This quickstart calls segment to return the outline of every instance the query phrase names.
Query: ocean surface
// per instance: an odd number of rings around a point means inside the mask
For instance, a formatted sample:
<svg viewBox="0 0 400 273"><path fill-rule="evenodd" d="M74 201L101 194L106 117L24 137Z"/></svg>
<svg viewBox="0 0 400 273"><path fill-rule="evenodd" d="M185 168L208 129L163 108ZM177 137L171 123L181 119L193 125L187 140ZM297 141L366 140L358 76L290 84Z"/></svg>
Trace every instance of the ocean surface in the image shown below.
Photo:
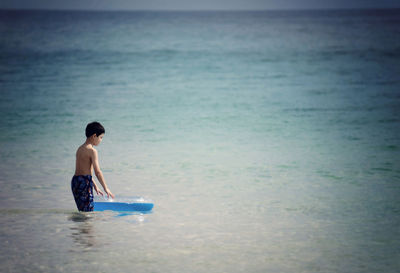
<svg viewBox="0 0 400 273"><path fill-rule="evenodd" d="M213 12L138 12L4 11L0 13L0 261L2 272L282 272L398 272L400 263L400 10ZM85 124L95 120L104 124L106 134L98 149L101 167L110 189L117 197L142 196L152 199L155 205L152 213L120 216L112 212L78 213L69 187L75 166L75 151L85 140Z"/></svg>

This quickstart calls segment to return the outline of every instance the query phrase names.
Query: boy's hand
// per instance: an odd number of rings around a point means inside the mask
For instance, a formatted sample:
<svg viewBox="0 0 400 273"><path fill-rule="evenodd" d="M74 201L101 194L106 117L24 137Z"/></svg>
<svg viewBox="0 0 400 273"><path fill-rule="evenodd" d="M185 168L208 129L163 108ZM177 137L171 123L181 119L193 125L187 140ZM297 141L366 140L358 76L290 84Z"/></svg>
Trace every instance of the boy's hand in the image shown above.
<svg viewBox="0 0 400 273"><path fill-rule="evenodd" d="M103 192L97 188L95 188L95 190L98 196L99 195L104 196Z"/></svg>
<svg viewBox="0 0 400 273"><path fill-rule="evenodd" d="M107 193L107 198L110 198L110 196L114 199L115 196L113 195L111 191L107 188L106 190L105 188L106 195Z"/></svg>
<svg viewBox="0 0 400 273"><path fill-rule="evenodd" d="M99 189L95 183L94 184L94 190L96 191L97 195L99 195L104 196L103 192Z"/></svg>

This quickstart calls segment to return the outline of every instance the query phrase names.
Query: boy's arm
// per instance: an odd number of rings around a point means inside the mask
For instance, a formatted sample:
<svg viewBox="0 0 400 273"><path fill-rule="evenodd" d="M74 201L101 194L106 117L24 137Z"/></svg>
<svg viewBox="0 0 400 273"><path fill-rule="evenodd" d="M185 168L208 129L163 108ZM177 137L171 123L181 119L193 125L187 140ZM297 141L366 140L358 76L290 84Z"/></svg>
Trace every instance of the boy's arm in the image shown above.
<svg viewBox="0 0 400 273"><path fill-rule="evenodd" d="M101 170L99 165L98 158L97 150L93 149L93 159L92 159L94 171L96 176L103 187L107 195L107 197L112 196L110 197L114 198L114 196L108 188Z"/></svg>

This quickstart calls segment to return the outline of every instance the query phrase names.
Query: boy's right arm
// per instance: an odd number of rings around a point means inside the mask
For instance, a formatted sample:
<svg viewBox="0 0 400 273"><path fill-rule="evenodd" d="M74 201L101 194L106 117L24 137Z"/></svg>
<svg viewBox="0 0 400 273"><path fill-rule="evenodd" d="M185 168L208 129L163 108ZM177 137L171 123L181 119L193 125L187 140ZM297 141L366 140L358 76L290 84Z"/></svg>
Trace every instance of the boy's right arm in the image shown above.
<svg viewBox="0 0 400 273"><path fill-rule="evenodd" d="M107 194L107 198L108 197L112 196L110 197L114 198L114 196L108 188L99 165L98 159L98 155L96 150L95 149L91 150L93 151L92 159L94 171L96 176L103 187L105 192Z"/></svg>

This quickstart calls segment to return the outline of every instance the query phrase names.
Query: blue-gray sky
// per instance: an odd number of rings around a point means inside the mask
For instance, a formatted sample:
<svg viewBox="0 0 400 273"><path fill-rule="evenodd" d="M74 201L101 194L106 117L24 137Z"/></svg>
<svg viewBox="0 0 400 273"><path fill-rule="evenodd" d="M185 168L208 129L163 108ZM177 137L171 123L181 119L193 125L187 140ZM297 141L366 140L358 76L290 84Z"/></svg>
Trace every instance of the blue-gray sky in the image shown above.
<svg viewBox="0 0 400 273"><path fill-rule="evenodd" d="M400 8L400 0L0 0L0 9L72 9L95 10L257 10L280 9L325 9L384 8Z"/></svg>

